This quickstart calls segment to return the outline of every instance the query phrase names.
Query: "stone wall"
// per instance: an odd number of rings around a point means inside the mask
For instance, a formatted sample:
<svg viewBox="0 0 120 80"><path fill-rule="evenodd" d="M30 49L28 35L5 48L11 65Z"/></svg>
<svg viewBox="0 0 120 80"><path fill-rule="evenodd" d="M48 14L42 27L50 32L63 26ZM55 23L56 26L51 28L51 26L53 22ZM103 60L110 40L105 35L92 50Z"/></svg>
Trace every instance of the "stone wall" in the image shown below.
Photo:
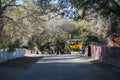
<svg viewBox="0 0 120 80"><path fill-rule="evenodd" d="M6 51L4 50L0 50L0 63L13 59L17 58L24 57L24 49L17 49L11 52Z"/></svg>
<svg viewBox="0 0 120 80"><path fill-rule="evenodd" d="M120 68L120 47L109 47L108 50L109 56L108 54L109 58L109 63L115 65L119 66Z"/></svg>

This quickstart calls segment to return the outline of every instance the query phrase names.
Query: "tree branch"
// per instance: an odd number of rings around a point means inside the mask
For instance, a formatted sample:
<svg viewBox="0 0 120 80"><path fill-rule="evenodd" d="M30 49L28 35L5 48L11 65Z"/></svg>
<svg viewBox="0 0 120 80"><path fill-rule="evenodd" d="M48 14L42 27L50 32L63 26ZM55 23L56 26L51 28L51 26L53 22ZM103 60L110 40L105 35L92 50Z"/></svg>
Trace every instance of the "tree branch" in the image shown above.
<svg viewBox="0 0 120 80"><path fill-rule="evenodd" d="M10 4L11 3L15 0L9 0L8 3L6 3L4 7L3 6L2 11L4 11Z"/></svg>
<svg viewBox="0 0 120 80"><path fill-rule="evenodd" d="M116 6L117 7L120 9L120 5L116 4L118 3L112 0L112 4L113 2Z"/></svg>
<svg viewBox="0 0 120 80"><path fill-rule="evenodd" d="M30 16L34 15L36 13L33 12L32 14L28 15L25 16L18 19L15 19L15 20L6 16L5 18L9 19L10 21L3 25L5 25L9 23L13 23L21 20Z"/></svg>

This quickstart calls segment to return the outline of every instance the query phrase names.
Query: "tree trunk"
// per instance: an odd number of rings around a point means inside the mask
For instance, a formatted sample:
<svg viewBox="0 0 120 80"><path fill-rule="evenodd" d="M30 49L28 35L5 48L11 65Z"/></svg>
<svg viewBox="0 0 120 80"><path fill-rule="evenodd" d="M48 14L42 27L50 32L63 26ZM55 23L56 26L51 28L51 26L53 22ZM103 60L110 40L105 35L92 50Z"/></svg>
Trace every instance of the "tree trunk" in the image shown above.
<svg viewBox="0 0 120 80"><path fill-rule="evenodd" d="M0 35L1 37L3 26L3 22L1 14L0 15Z"/></svg>
<svg viewBox="0 0 120 80"><path fill-rule="evenodd" d="M112 33L111 30L112 29L111 22L111 17L109 17L108 24L107 36L109 37Z"/></svg>
<svg viewBox="0 0 120 80"><path fill-rule="evenodd" d="M1 0L0 1L0 37L2 32L3 26L3 13L2 8L2 4Z"/></svg>

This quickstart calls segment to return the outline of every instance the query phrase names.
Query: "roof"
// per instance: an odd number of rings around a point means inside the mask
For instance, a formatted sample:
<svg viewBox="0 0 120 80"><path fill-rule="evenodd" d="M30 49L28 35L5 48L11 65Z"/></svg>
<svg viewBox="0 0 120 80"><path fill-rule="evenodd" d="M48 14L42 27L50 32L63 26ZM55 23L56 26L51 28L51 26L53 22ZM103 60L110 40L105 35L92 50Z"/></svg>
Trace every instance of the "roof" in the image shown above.
<svg viewBox="0 0 120 80"><path fill-rule="evenodd" d="M69 39L69 41L81 41L81 39Z"/></svg>

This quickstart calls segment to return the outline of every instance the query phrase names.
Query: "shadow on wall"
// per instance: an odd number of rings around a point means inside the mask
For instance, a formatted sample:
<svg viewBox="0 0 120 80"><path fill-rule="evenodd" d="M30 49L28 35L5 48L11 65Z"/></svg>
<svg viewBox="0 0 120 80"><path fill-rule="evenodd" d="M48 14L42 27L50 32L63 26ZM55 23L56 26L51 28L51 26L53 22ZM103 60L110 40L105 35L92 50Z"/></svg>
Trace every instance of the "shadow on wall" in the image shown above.
<svg viewBox="0 0 120 80"><path fill-rule="evenodd" d="M10 52L2 50L0 52L0 63L5 62L5 61L17 58L24 57L24 49L17 49L14 51Z"/></svg>

